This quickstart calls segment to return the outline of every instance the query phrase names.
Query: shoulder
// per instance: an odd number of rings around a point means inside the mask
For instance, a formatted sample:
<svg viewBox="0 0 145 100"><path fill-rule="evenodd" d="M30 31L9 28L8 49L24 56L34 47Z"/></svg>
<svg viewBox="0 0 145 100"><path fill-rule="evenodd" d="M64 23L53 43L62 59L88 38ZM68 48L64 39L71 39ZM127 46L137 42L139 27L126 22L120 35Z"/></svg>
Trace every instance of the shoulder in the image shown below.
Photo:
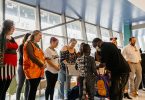
<svg viewBox="0 0 145 100"><path fill-rule="evenodd" d="M130 45L126 45L123 49L124 50L126 50L130 48L131 46Z"/></svg>
<svg viewBox="0 0 145 100"><path fill-rule="evenodd" d="M66 45L62 47L61 51L67 51L68 49L68 47Z"/></svg>
<svg viewBox="0 0 145 100"><path fill-rule="evenodd" d="M52 50L48 47L45 51L45 53L50 53L51 51Z"/></svg>

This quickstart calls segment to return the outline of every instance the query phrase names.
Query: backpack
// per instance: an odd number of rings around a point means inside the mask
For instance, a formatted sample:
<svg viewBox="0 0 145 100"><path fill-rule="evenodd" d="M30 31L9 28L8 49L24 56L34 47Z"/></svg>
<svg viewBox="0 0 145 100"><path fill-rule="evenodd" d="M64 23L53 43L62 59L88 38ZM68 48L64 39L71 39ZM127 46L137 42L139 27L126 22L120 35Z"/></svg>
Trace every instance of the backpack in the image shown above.
<svg viewBox="0 0 145 100"><path fill-rule="evenodd" d="M100 97L109 97L109 93L110 89L109 91L110 85L110 78L109 74L105 73L107 74L102 75L98 74L96 78L95 89L96 91L95 96Z"/></svg>

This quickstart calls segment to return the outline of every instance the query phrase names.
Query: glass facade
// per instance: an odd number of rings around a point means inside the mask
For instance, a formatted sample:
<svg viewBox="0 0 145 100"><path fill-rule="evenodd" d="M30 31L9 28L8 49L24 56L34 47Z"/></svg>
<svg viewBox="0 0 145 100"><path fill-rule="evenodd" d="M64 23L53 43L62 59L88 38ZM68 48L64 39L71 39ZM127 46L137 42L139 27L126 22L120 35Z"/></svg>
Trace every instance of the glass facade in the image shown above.
<svg viewBox="0 0 145 100"><path fill-rule="evenodd" d="M88 41L92 41L94 38L98 37L97 30L96 26L88 24L86 24L86 29L87 39Z"/></svg>
<svg viewBox="0 0 145 100"><path fill-rule="evenodd" d="M85 23L85 31L84 30L84 28L82 28L82 22L79 20L70 23L66 23L66 27L63 26L65 25L61 25L57 27L56 27L54 26L63 23L64 23L62 20L62 16L51 12L47 11L41 9L40 12L41 24L40 22L41 28L41 29L45 29L41 32L43 33L42 42L43 46L42 46L44 51L49 45L50 37L54 36L55 37L59 39L59 44L57 49L58 51L61 50L62 47L67 44L67 39L68 37L68 41L72 38L74 38L78 40L76 47L76 48L78 52L81 43L84 42L84 41L89 43L92 49L91 53L95 52L95 50L92 46L92 43L91 43L94 38L98 37L100 33L97 33L97 26L91 24ZM22 39L23 35L27 33L36 29L36 11L37 11L35 7L31 7L27 5L19 3L14 1L8 0L6 0L5 5L5 19L10 19L14 21L15 22L16 30L13 35L14 37L19 36L20 36L20 40L19 38L17 39L18 43L22 43L20 42ZM104 28L100 28L101 32L102 40L108 42L110 38L109 30ZM115 32L112 32L114 37L115 35L118 39L118 45L120 45L120 41L121 42L119 33ZM66 19L66 22L73 20L75 20L74 19L67 17L64 16L64 19ZM2 9L0 9L0 24L2 21ZM0 1L0 7L2 7L2 1ZM53 25L54 27L50 29L48 29L46 28L52 27ZM65 35L64 31L65 29L66 33ZM83 37L87 37L87 41L86 38ZM81 33L84 32L87 32L85 33ZM40 42L39 44L41 44Z"/></svg>
<svg viewBox="0 0 145 100"><path fill-rule="evenodd" d="M32 30L36 29L36 21L35 23L36 19L35 21L36 17L35 19L36 13L35 15L36 11L35 8L30 7L25 5L23 5L19 3L14 2L7 0L6 0L5 11L5 16L6 18L4 19L10 19L14 21L15 23L16 28L24 29L28 30Z"/></svg>
<svg viewBox="0 0 145 100"><path fill-rule="evenodd" d="M136 44L139 49L140 47L142 51L145 52L145 29L136 29L138 30L133 30L132 33L133 33L132 36L136 37L137 41L137 44Z"/></svg>
<svg viewBox="0 0 145 100"><path fill-rule="evenodd" d="M3 8L2 1L0 1L0 27L1 29L3 18L3 10L2 12Z"/></svg>
<svg viewBox="0 0 145 100"><path fill-rule="evenodd" d="M110 35L109 30L105 29L106 28L101 28L101 32L102 40L106 42L109 42L110 40Z"/></svg>
<svg viewBox="0 0 145 100"><path fill-rule="evenodd" d="M81 22L79 21L75 21L71 23L69 23L65 26L67 26L67 34L68 38L74 38L83 40L82 31ZM72 20L70 18L66 18L66 21Z"/></svg>

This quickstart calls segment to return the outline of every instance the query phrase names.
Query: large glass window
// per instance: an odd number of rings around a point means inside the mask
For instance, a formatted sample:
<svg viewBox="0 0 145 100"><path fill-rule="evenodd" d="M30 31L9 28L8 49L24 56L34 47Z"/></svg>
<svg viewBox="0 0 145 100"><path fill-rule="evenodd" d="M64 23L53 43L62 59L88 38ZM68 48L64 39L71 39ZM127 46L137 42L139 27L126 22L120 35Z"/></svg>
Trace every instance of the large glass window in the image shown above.
<svg viewBox="0 0 145 100"><path fill-rule="evenodd" d="M136 30L133 30L132 33L134 34L132 34L135 38L136 36L137 42L136 44L139 49L140 47L142 51L145 52L145 39L144 41L145 35L145 29L140 29Z"/></svg>
<svg viewBox="0 0 145 100"><path fill-rule="evenodd" d="M82 32L81 23L80 21L73 21L75 22L68 23L67 26L67 34L69 38L72 38L79 39L83 40ZM66 18L68 22L69 21L72 20L70 18Z"/></svg>
<svg viewBox="0 0 145 100"><path fill-rule="evenodd" d="M0 2L0 30L2 25L3 20L3 16L2 5L2 0Z"/></svg>
<svg viewBox="0 0 145 100"><path fill-rule="evenodd" d="M18 30L16 29L12 35L14 37L18 36L23 35L29 32L30 31L24 31Z"/></svg>
<svg viewBox="0 0 145 100"><path fill-rule="evenodd" d="M110 37L109 30L102 28L101 27L101 32L102 40L106 42L109 42L110 41Z"/></svg>
<svg viewBox="0 0 145 100"><path fill-rule="evenodd" d="M53 36L43 35L42 39L43 41L42 40L43 44L43 50L46 50L50 45L50 38ZM58 53L59 53L62 48L65 44L65 39L64 38L56 37L59 41L58 47L56 49Z"/></svg>
<svg viewBox="0 0 145 100"><path fill-rule="evenodd" d="M84 24L86 25L86 32L88 41L92 41L94 38L98 37L97 33L97 29L96 26L88 24Z"/></svg>
<svg viewBox="0 0 145 100"><path fill-rule="evenodd" d="M62 23L61 17L62 16L58 15L52 13L41 10L41 27L42 29L47 28L52 26L57 25L61 23ZM60 27L57 27L50 29L44 31L45 33L50 34L62 36L63 34L62 30L62 26L58 26Z"/></svg>
<svg viewBox="0 0 145 100"><path fill-rule="evenodd" d="M118 33L113 31L113 37L117 37L117 43L119 44L117 44L120 48L121 46L121 44L120 33Z"/></svg>
<svg viewBox="0 0 145 100"><path fill-rule="evenodd" d="M6 19L10 19L14 21L15 23L16 28L26 29L28 30L32 30L36 29L35 16L36 15L35 12L35 8L20 4L21 3L17 3L12 1L6 0L6 4L5 8L6 12L5 15Z"/></svg>

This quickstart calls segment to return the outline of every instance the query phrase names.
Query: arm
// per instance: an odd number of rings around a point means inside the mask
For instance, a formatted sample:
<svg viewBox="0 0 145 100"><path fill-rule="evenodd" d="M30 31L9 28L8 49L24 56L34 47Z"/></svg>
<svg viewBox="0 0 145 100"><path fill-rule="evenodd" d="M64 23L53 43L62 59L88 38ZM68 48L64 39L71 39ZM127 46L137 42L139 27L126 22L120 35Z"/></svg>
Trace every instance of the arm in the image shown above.
<svg viewBox="0 0 145 100"><path fill-rule="evenodd" d="M67 55L65 52L67 51L67 46L64 46L60 52L61 56L60 62L64 62L62 63L67 64L67 58L68 60Z"/></svg>
<svg viewBox="0 0 145 100"><path fill-rule="evenodd" d="M129 60L127 56L127 47L125 47L122 52L122 54L125 59L125 60L129 62Z"/></svg>
<svg viewBox="0 0 145 100"><path fill-rule="evenodd" d="M95 60L92 56L92 61L91 59L92 63L91 62L92 66L92 70L95 75L97 75L97 73L96 68L97 70Z"/></svg>
<svg viewBox="0 0 145 100"><path fill-rule="evenodd" d="M59 64L58 66L54 64L51 60L46 58L47 63L58 71L59 71L60 67L59 69Z"/></svg>
<svg viewBox="0 0 145 100"><path fill-rule="evenodd" d="M36 58L33 52L33 48L31 43L29 41L26 47L27 53L29 57L32 61L32 62L36 64L40 67L43 67L45 65L43 63Z"/></svg>
<svg viewBox="0 0 145 100"><path fill-rule="evenodd" d="M52 67L58 71L59 69L59 65L57 65L51 61L51 53L49 49L46 49L45 53L45 57L47 62L50 66L51 67Z"/></svg>

